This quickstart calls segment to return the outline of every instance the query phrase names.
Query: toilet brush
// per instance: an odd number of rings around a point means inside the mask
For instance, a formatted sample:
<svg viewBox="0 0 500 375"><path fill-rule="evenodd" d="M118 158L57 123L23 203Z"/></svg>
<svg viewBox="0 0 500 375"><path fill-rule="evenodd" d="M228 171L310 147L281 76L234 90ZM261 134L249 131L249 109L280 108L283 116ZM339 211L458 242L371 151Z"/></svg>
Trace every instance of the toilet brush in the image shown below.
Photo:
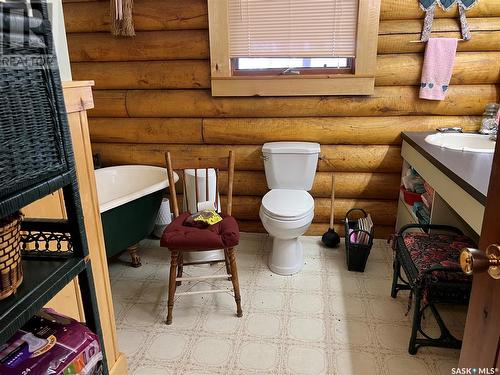
<svg viewBox="0 0 500 375"><path fill-rule="evenodd" d="M340 242L340 236L335 232L334 225L334 192L335 177L332 173L331 202L330 223L329 228L327 232L323 234L322 238L322 242L328 247L333 248L338 246Z"/></svg>

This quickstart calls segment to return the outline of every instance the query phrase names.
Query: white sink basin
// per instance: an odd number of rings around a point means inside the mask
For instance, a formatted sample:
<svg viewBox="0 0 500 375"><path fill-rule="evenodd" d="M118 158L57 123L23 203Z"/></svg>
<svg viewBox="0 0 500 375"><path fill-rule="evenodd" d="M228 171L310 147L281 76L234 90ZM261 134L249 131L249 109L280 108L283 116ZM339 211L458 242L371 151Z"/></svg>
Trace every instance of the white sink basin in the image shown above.
<svg viewBox="0 0 500 375"><path fill-rule="evenodd" d="M468 133L437 133L426 136L425 140L427 143L449 149L463 151L482 153L494 153L495 147L495 141L491 140L489 135L474 134Z"/></svg>

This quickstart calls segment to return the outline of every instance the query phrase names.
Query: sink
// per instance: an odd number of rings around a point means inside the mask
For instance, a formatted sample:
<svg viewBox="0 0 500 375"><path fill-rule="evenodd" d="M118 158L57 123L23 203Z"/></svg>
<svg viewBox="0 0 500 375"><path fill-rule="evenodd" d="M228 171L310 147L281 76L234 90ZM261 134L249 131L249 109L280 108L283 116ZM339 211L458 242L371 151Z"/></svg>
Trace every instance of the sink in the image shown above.
<svg viewBox="0 0 500 375"><path fill-rule="evenodd" d="M425 141L430 144L453 150L483 153L494 153L495 147L495 141L491 140L489 135L485 135L468 133L437 133L429 135L425 138Z"/></svg>

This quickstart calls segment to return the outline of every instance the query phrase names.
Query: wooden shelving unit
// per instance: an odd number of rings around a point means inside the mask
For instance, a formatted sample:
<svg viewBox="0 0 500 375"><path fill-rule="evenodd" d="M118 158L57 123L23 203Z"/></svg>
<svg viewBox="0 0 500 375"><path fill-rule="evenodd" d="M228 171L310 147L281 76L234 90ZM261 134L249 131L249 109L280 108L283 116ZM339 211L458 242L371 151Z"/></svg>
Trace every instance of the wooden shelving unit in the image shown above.
<svg viewBox="0 0 500 375"><path fill-rule="evenodd" d="M37 312L60 290L70 281L84 271L86 266L84 259L72 258L67 259L44 260L28 259L23 260L24 278L23 282L17 291L15 295L7 299L0 304L0 320L2 324L0 327L0 341L4 342L8 339L28 320Z"/></svg>
<svg viewBox="0 0 500 375"><path fill-rule="evenodd" d="M46 65L13 69L7 66L0 66L0 101L3 105L0 114L0 219L12 214L28 205L60 189L64 197L64 204L67 220L37 218L24 221L22 225L22 265L24 272L24 281L14 294L0 301L0 345L5 342L50 300L72 280L78 278L86 325L98 335L103 353L103 372L108 374L101 327L83 218L74 158L59 73L56 65L42 58ZM9 55L27 55L54 56L52 37L46 1L32 3L19 3L0 8L0 18L20 24L30 25L30 17L27 11L23 14L22 8L31 7L36 15L43 18L43 26L34 30L25 28L26 35L15 35L17 39L26 37L26 43L11 43L14 39L9 28L0 29L2 53ZM16 6L16 10L11 12L9 8Z"/></svg>
<svg viewBox="0 0 500 375"><path fill-rule="evenodd" d="M455 211L441 196L438 192L435 191L432 197L432 208L430 214L430 224L444 224L454 226L460 229L471 238L477 241L479 237ZM398 207L396 225L396 231L406 224L419 224L419 219L413 211L412 206L405 202L402 193L399 194ZM405 159L403 162L402 176L405 176L408 169L412 167L410 165ZM421 229L415 228L414 231L421 232L423 231ZM420 171L416 171L420 174Z"/></svg>

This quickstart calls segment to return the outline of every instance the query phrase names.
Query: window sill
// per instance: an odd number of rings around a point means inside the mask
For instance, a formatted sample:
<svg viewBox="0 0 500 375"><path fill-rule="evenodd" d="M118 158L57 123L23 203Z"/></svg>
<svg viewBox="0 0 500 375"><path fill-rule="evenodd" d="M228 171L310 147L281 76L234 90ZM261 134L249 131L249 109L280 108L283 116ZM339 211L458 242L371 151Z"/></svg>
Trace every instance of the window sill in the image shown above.
<svg viewBox="0 0 500 375"><path fill-rule="evenodd" d="M304 75L300 76L236 76L228 78L224 78L212 77L211 82L212 96L313 96L336 95L372 95L374 92L374 77L357 77L353 75L336 75L330 79L328 76L309 76Z"/></svg>

